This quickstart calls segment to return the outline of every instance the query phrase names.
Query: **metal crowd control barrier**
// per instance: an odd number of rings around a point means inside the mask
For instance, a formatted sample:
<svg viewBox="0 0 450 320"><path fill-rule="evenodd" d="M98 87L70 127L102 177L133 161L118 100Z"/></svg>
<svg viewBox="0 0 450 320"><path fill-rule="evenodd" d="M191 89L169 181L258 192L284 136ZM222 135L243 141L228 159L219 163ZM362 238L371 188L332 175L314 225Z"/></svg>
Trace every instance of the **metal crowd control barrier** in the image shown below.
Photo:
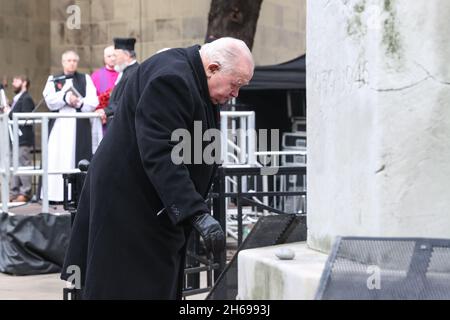
<svg viewBox="0 0 450 320"><path fill-rule="evenodd" d="M230 199L234 200L237 211L236 220L237 220L238 238L237 243L239 247L244 239L244 206L250 206L254 208L258 211L260 216L264 216L266 211L272 214L298 214L298 212L287 212L273 206L275 198L286 197L299 197L306 196L306 188L302 188L297 191L277 191L277 189L272 190L254 191L250 192L242 189L242 182L245 177L259 177L262 179L260 168L226 167L221 167L215 180L213 192L210 194L213 201L213 215L221 224L223 230L227 230L227 209L226 200ZM306 166L279 167L276 174L271 177L274 179L281 176L306 176ZM213 276L216 280L226 265L226 251L220 257L216 257L215 262L219 263L220 267ZM237 177L237 187L236 192L227 192L225 186L228 177ZM268 197L273 199L272 206L264 203L257 198ZM300 215L306 215L306 208ZM260 181L257 185L263 185Z"/></svg>
<svg viewBox="0 0 450 320"><path fill-rule="evenodd" d="M293 197L302 197L306 195L306 189L290 191L274 191L270 190L256 191L248 191L243 189L242 181L247 177L262 178L259 167L220 167L216 176L213 189L210 193L208 203L212 205L212 211L213 215L219 222L225 231L227 228L229 212L228 212L227 200L235 201L237 212L236 219L238 223L237 241L239 249L244 241L244 216L246 215L244 211L244 206L252 206L258 214L255 224L261 218L271 215L286 215L306 218L306 210L301 213L296 212L293 214L287 210L282 210L266 204L257 198L267 197L275 199L288 196ZM215 256L213 261L205 258L200 246L198 235L194 232L191 237L186 258L185 279L183 294L184 297L201 293L205 293L210 291L224 271L227 266L227 254L226 250L219 256ZM283 167L277 168L277 172L273 179L292 175L299 176L306 175L306 166L300 166L298 167ZM227 178L236 177L237 185L235 192L230 192L226 191ZM206 287L201 287L200 272L206 272ZM262 186L262 182L257 184ZM254 184L253 189L257 189Z"/></svg>
<svg viewBox="0 0 450 320"><path fill-rule="evenodd" d="M215 282L213 287L206 298L206 300L234 300L239 299L238 294L238 264L239 253L243 250L265 247L289 243L306 241L307 230L306 225L306 216L291 214L285 214L281 215L274 215L261 217L254 226L242 244L232 258L220 276Z"/></svg>
<svg viewBox="0 0 450 320"><path fill-rule="evenodd" d="M8 132L8 123L9 119L7 114L0 114L0 168L1 184L1 188L2 212L8 212L9 193L10 161L9 133Z"/></svg>
<svg viewBox="0 0 450 320"><path fill-rule="evenodd" d="M221 113L221 123L222 145L222 160L225 166L231 164L233 165L238 164L243 165L247 164L252 165L256 165L256 155L255 157L256 148L255 112L245 112L225 111ZM238 144L233 141L234 137L238 139Z"/></svg>
<svg viewBox="0 0 450 320"><path fill-rule="evenodd" d="M12 119L12 152L13 156L12 161L12 168L10 168L9 158L8 121L3 119L2 124L2 138L1 142L2 164L1 172L5 171L5 174L2 174L2 195L3 211L8 212L8 203L9 191L4 194L4 191L9 189L9 175L21 175L42 176L42 212L49 213L48 184L48 174L62 174L79 173L80 169L74 169L59 171L49 171L48 166L48 148L49 126L49 120L54 119L68 118L81 119L93 119L97 118L99 122L101 117L98 113L14 113ZM19 125L27 124L31 122L41 124L41 169L37 170L23 167L19 167Z"/></svg>

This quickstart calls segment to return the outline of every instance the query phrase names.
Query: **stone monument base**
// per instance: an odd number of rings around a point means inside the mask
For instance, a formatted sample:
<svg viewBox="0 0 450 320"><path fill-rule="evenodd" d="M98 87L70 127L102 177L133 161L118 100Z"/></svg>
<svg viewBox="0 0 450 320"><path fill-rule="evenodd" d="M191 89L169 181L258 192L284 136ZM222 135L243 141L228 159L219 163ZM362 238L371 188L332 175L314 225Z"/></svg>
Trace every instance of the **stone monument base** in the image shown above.
<svg viewBox="0 0 450 320"><path fill-rule="evenodd" d="M310 300L314 299L328 255L308 248L306 242L300 242L275 246L246 250L240 252L238 262L238 295L237 299L242 300ZM281 248L289 248L295 252L295 258L292 260L281 260L275 255L276 251Z"/></svg>

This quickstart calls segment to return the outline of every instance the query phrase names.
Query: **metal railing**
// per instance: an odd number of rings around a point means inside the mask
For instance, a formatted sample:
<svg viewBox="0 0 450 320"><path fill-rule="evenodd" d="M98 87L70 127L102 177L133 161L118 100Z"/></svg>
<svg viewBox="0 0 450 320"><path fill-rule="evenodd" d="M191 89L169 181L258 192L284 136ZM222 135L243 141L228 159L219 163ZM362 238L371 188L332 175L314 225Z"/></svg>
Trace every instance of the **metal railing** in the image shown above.
<svg viewBox="0 0 450 320"><path fill-rule="evenodd" d="M251 111L223 111L221 115L222 163L224 168L259 168L268 163L267 158L270 158L270 167L284 166L287 162L288 157L300 158L302 161L295 165L306 165L306 148L302 149L285 151L269 151L257 152L257 138L255 118L255 112ZM238 178L235 176L227 176L225 179L225 192L235 192L238 188ZM226 231L228 235L236 239L238 238L237 226L227 217ZM248 189L248 185L252 183L248 177L242 177L242 190L246 192L253 190ZM270 188L269 183L269 179L266 175L262 177L263 192L267 192ZM230 213L231 199L227 198L225 201L226 211ZM281 208L284 201L275 199L274 207ZM285 191L284 187L277 189L275 178L273 182L272 190ZM267 207L269 203L269 197L263 197L261 203ZM280 186L284 186L284 177L280 177ZM246 224L251 223L249 216L245 215ZM268 214L268 210L264 210L264 214Z"/></svg>
<svg viewBox="0 0 450 320"><path fill-rule="evenodd" d="M306 215L306 204L303 212L291 212L287 205L280 208L273 207L276 199L280 202L281 197L290 197L301 198L307 195L306 186L300 186L292 190L266 189L258 191L258 186L262 183L257 183L252 187L256 190L250 191L245 190L242 183L243 179L249 177L256 177L262 179L260 172L260 168L255 168L221 167L216 177L210 197L212 198L213 215L220 223L223 229L226 230L229 216L229 207L226 200L232 200L235 206L236 212L234 219L237 225L237 245L241 245L245 237L244 230L246 213L244 212L244 208L249 206L254 208L254 214L256 219L268 212L271 214L293 214ZM275 180L280 180L281 177L285 177L286 182L290 176L306 176L307 172L306 166L293 166L291 167L279 167L276 174L270 177ZM230 192L225 189L227 177L236 177L237 182L237 186L236 190ZM215 274L216 279L226 264L226 252L214 262L219 263L220 267ZM264 197L273 199L267 205L260 200Z"/></svg>
<svg viewBox="0 0 450 320"><path fill-rule="evenodd" d="M246 217L251 216L244 209L250 206L254 208L254 214L253 226L261 217L268 215L294 215L300 217L306 217L306 208L301 212L292 212L291 208L285 206L280 209L273 206L277 198L289 197L299 199L306 196L306 188L301 186L293 190L280 191L276 189L272 189L260 191L257 185L250 186L256 190L247 191L243 189L243 180L248 177L250 182L255 178L262 178L259 167L220 167L207 201L213 215L219 222L224 230L230 222L230 213L226 203L231 199L234 203L237 214L232 216L237 228L236 234L237 248L241 248L246 236L244 229L247 224ZM201 293L209 292L227 266L227 250L218 255L214 256L214 260L208 259L200 251L200 237L195 231L189 240L188 250L186 259L185 280L183 293L184 297ZM276 174L272 178L276 180L285 177L286 182L290 176L306 176L306 166L279 167ZM235 191L225 191L225 186L230 177L236 177L237 187ZM200 272L206 272L206 286L201 285ZM272 201L267 205L260 201L264 197L269 197ZM227 248L233 251L228 253L236 252L233 248Z"/></svg>
<svg viewBox="0 0 450 320"><path fill-rule="evenodd" d="M255 112L245 112L225 111L221 113L221 123L222 145L222 160L224 166L240 164L241 165L256 165L256 159L255 155L256 149ZM234 138L237 138L237 143L234 142ZM229 158L233 159L235 161L229 161Z"/></svg>
<svg viewBox="0 0 450 320"><path fill-rule="evenodd" d="M10 152L9 139L8 124L9 118L7 114L0 114L0 167L2 204L2 212L8 212L9 193L10 163Z"/></svg>
<svg viewBox="0 0 450 320"><path fill-rule="evenodd" d="M49 127L49 121L53 119L65 119L69 118L78 119L97 119L99 122L101 117L98 113L14 113L11 122L6 114L2 115L1 130L0 152L1 164L0 173L2 173L2 210L8 213L9 191L9 182L10 176L23 176L25 175L42 177L42 212L49 213L48 184L48 175L79 173L80 169L71 169L56 171L49 171L48 164L48 149ZM37 169L19 166L19 125L27 125L32 123L41 125L41 169ZM12 168L10 161L10 138L12 141ZM12 125L12 137L10 134L10 125Z"/></svg>

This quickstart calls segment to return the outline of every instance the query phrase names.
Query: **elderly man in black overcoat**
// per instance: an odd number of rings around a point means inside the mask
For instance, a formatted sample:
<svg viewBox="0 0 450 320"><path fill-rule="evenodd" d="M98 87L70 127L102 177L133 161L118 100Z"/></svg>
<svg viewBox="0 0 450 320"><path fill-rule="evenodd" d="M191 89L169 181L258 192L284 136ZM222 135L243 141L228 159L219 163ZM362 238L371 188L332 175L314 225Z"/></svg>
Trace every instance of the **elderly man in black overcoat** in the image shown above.
<svg viewBox="0 0 450 320"><path fill-rule="evenodd" d="M171 140L172 134L176 129L184 129L194 137L194 123L201 122L203 132L219 127L219 106L237 95L241 86L248 84L253 75L254 62L250 51L243 41L231 38L222 38L206 45L179 49L171 49L155 55L143 63L129 79L109 133L103 140L92 161L86 178L73 228L61 278L65 280L77 280L75 272L80 271L82 299L181 299L183 266L187 237L192 228L198 230L208 250L214 254L223 250L225 243L224 234L219 223L210 215L205 199L211 186L217 164L207 164L204 160L196 164L174 162L172 156L173 147L178 143Z"/></svg>

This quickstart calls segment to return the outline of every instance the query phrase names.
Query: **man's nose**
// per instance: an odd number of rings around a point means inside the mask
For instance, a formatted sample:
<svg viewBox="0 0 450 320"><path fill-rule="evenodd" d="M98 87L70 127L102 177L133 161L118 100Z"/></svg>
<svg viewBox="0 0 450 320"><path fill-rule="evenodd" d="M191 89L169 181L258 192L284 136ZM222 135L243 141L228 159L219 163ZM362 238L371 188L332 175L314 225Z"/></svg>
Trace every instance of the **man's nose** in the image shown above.
<svg viewBox="0 0 450 320"><path fill-rule="evenodd" d="M236 89L231 91L231 95L233 98L237 98L239 93L239 89Z"/></svg>

